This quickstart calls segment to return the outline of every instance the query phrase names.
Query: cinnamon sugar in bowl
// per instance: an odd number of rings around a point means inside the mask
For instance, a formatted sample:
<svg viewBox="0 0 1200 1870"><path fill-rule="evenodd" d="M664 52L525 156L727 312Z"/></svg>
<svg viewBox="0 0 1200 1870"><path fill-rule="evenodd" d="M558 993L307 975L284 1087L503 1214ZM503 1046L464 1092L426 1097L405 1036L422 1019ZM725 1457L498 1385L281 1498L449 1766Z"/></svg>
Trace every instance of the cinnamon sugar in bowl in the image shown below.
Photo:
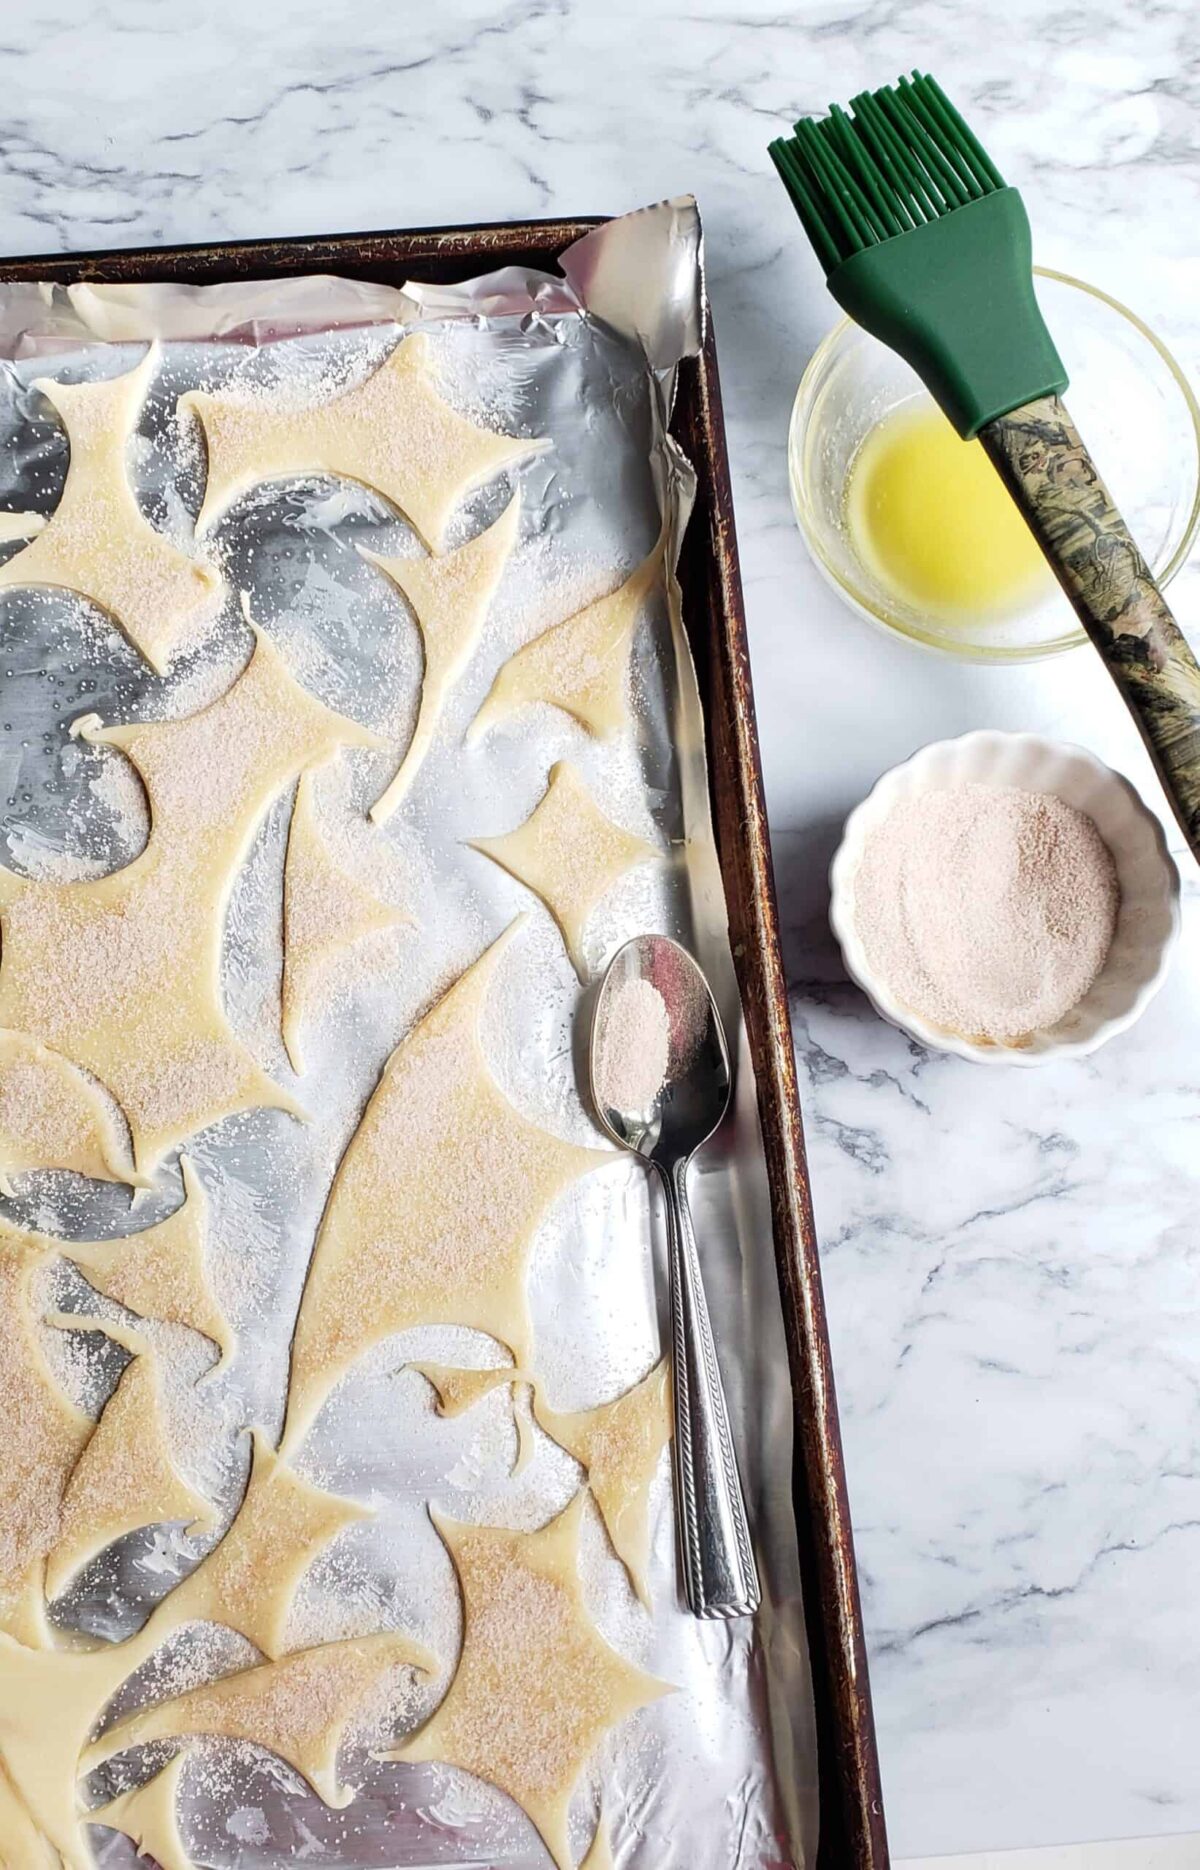
<svg viewBox="0 0 1200 1870"><path fill-rule="evenodd" d="M883 1016L927 1045L982 1062L1030 1065L1091 1051L1136 1020L1164 978L1178 928L1179 879L1158 823L1127 782L1085 751L1030 735L981 732L929 746L884 777L850 818L831 871L831 919L848 971Z"/></svg>

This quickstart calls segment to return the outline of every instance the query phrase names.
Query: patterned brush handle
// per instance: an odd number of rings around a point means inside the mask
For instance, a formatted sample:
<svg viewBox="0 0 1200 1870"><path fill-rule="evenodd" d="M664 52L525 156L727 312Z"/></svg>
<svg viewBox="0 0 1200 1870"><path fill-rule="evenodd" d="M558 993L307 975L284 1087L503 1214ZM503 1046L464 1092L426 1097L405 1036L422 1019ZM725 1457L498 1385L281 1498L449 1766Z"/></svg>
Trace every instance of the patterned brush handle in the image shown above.
<svg viewBox="0 0 1200 1870"><path fill-rule="evenodd" d="M979 437L1028 523L1086 631L1103 658L1139 728L1194 857L1200 862L1200 668L1058 396L1049 394L985 425Z"/></svg>

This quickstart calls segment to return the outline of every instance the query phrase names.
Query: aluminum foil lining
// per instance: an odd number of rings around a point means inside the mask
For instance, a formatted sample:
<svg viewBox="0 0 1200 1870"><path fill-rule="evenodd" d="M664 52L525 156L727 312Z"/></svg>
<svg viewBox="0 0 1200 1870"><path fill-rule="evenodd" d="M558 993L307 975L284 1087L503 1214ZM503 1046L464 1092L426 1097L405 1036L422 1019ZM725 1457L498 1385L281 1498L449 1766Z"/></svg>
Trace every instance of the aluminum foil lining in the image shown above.
<svg viewBox="0 0 1200 1870"><path fill-rule="evenodd" d="M521 910L527 918L500 971L484 1034L491 1068L518 1108L561 1136L598 1142L585 1102L582 1041L590 1006L544 908L464 840L510 830L533 810L555 759L571 758L608 814L654 840L673 860L629 873L592 918L585 945L592 972L629 935L657 929L691 945L711 977L740 1063L735 1112L692 1171L696 1221L758 1546L765 1603L755 1623L696 1623L678 1599L670 1481L665 1459L653 1491L652 1616L638 1606L593 1514L587 1522L583 1568L590 1611L617 1649L678 1689L615 1730L594 1759L573 1806L572 1840L581 1858L602 1802L621 1870L760 1870L810 1862L816 1841L815 1744L791 1495L790 1392L769 1230L763 1156L708 811L700 705L674 586L639 627L635 645L636 743L600 744L548 706L498 728L467 755L462 735L501 664L518 645L603 591L646 553L665 513L676 550L693 490L691 469L665 431L676 364L701 341L703 290L699 217L686 198L605 224L563 255L561 278L511 268L456 286L388 287L329 277L202 286L0 286L0 509L52 511L66 470L66 439L31 381L103 377L131 367L149 336L163 340L162 360L130 457L139 500L156 525L186 543L203 490L203 445L174 415L184 389L272 381L315 391L362 378L413 324L431 333L446 397L475 418L555 444L520 468L521 534L478 650L408 801L380 831L363 816L400 759L416 713L420 642L404 603L354 547L395 555L420 549L405 522L367 489L326 480L261 487L226 516L215 537L232 598L218 623L158 679L108 620L69 593L5 591L0 787L4 862L29 875L99 874L131 860L147 830L140 783L119 752L70 739L66 726L86 711L112 722L188 713L226 688L250 652L238 591L301 680L323 700L384 734L388 752L349 754L320 777L319 810L362 880L415 917L337 966L307 1036L307 1074L296 1086L279 1040L280 891L291 794L271 808L235 891L226 928L224 988L229 1015L265 1068L304 1097L312 1122L262 1110L221 1122L188 1145L211 1199L210 1271L241 1338L236 1362L200 1388L205 1348L181 1327L149 1326L169 1367L168 1420L180 1469L230 1517L246 1478L248 1424L279 1431L289 1339L321 1210L334 1169L390 1050L443 989ZM293 1861L350 1867L488 1865L543 1870L549 1859L524 1815L491 1787L445 1767L378 1764L370 1748L422 1720L445 1690L456 1659L461 1617L451 1564L427 1516L432 1501L453 1517L534 1528L577 1491L579 1469L538 1431L534 1460L514 1479L516 1432L509 1389L446 1421L410 1359L485 1365L495 1349L471 1332L426 1328L390 1340L360 1364L329 1401L298 1461L309 1477L374 1507L313 1565L296 1601L288 1638L298 1644L399 1626L436 1653L435 1682L370 1712L344 1755L355 1802L336 1813L263 1750L201 1743L184 1771L181 1826L195 1862L212 1870L263 1870ZM572 1410L611 1398L645 1374L666 1342L663 1237L644 1169L617 1153L558 1204L535 1243L530 1290L539 1365L553 1407ZM131 1632L206 1546L161 1527L132 1535L91 1566L54 1614L60 1626L108 1639ZM132 1233L163 1217L181 1198L174 1165L131 1211L128 1192L49 1173L26 1177L3 1212L67 1239ZM134 1685L122 1702L254 1660L243 1641L193 1626L179 1635L157 1686ZM126 1355L92 1334L59 1364L78 1401L96 1410ZM509 495L502 481L465 503L451 544L491 522ZM96 1800L146 1777L156 1757L131 1753L88 1784ZM98 1309L74 1275L56 1272L49 1297L62 1307ZM133 1864L129 1841L95 1829L98 1862Z"/></svg>

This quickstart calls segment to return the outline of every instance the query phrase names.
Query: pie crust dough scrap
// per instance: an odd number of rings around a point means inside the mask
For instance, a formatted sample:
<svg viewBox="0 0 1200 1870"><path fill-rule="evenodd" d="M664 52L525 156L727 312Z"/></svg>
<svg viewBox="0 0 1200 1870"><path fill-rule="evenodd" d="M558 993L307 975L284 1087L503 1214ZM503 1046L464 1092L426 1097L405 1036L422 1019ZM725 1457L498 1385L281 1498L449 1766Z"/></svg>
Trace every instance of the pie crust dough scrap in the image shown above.
<svg viewBox="0 0 1200 1870"><path fill-rule="evenodd" d="M516 1478L524 1471L535 1452L536 1440L533 1425L531 1402L534 1386L530 1383L524 1383L514 1390L513 1406L517 1435L517 1452L512 1471L512 1477Z"/></svg>
<svg viewBox="0 0 1200 1870"><path fill-rule="evenodd" d="M70 1476L62 1499L59 1536L47 1561L45 1587L48 1598L58 1598L82 1569L116 1540L141 1527L180 1522L191 1535L213 1526L213 1507L186 1483L173 1464L163 1421L153 1352L134 1356L120 1378Z"/></svg>
<svg viewBox="0 0 1200 1870"><path fill-rule="evenodd" d="M67 1059L45 1047L28 1034L0 1030L0 1193L12 1196L12 1178L34 1168L65 1169L100 1181L135 1183L139 1181L106 1103L91 1081Z"/></svg>
<svg viewBox="0 0 1200 1870"><path fill-rule="evenodd" d="M139 1316L185 1326L207 1337L221 1354L210 1375L235 1354L236 1334L222 1312L209 1283L203 1263L208 1201L191 1159L180 1156L185 1200L168 1218L136 1234L99 1242L48 1242L80 1268L96 1291Z"/></svg>
<svg viewBox="0 0 1200 1870"><path fill-rule="evenodd" d="M0 512L0 544L29 540L44 530L47 522L44 516L35 512L5 512Z"/></svg>
<svg viewBox="0 0 1200 1870"><path fill-rule="evenodd" d="M418 1362L409 1365L430 1383L437 1395L437 1414L449 1419L464 1414L495 1389L504 1385L513 1385L513 1418L517 1434L517 1449L512 1468L512 1476L516 1477L524 1470L533 1454L533 1438L526 1399L532 1388L521 1371L512 1365L484 1369L451 1367L439 1364Z"/></svg>
<svg viewBox="0 0 1200 1870"><path fill-rule="evenodd" d="M103 1334L128 1352L133 1357L152 1354L152 1345L138 1330L103 1316L82 1311L52 1311L43 1315L41 1322L48 1327L76 1332Z"/></svg>
<svg viewBox="0 0 1200 1870"><path fill-rule="evenodd" d="M424 1650L399 1633L391 1632L316 1646L227 1676L170 1700L141 1709L114 1725L86 1750L81 1763L84 1773L129 1747L160 1739L215 1736L252 1742L277 1755L301 1774L328 1806L338 1809L348 1804L354 1794L338 1783L337 1756L344 1733L370 1690L387 1674L403 1666L429 1673L433 1661Z"/></svg>
<svg viewBox="0 0 1200 1870"><path fill-rule="evenodd" d="M551 445L546 440L509 437L475 425L456 412L437 392L431 345L424 333L400 339L385 361L364 382L327 401L300 408L282 407L268 397L231 397L192 391L180 398L179 409L193 411L203 426L208 454L208 477L197 532L210 528L237 498L259 483L313 475L350 479L371 488L400 511L432 550L440 550L451 512L465 495L504 468Z"/></svg>
<svg viewBox="0 0 1200 1870"><path fill-rule="evenodd" d="M203 614L218 609L223 584L216 570L187 556L151 525L140 509L126 472L126 451L159 359L159 347L153 344L133 371L104 381L71 385L41 378L33 385L47 397L66 430L70 447L68 471L57 509L28 545L0 566L0 586L49 586L67 588L92 601L115 620L158 675L165 674L184 638Z"/></svg>
<svg viewBox="0 0 1200 1870"><path fill-rule="evenodd" d="M5 1870L61 1870L61 1857L38 1828L4 1768L0 1763L0 1852L0 1865Z"/></svg>
<svg viewBox="0 0 1200 1870"><path fill-rule="evenodd" d="M217 1546L160 1605L154 1616L160 1624L207 1621L225 1624L251 1641L271 1660L283 1654L288 1615L296 1589L313 1560L345 1526L371 1516L367 1509L314 1487L285 1465L258 1430L253 1433L252 1467L248 1485L235 1518Z"/></svg>
<svg viewBox="0 0 1200 1870"><path fill-rule="evenodd" d="M80 1812L75 1794L82 1752L101 1715L116 1692L181 1625L199 1619L219 1620L261 1645L271 1645L282 1628L296 1581L336 1529L362 1512L353 1504L324 1495L284 1469L261 1437L257 1437L251 1482L233 1525L203 1564L164 1599L140 1631L124 1642L91 1650L22 1647L0 1634L0 1761L37 1827L51 1841L70 1870L93 1870L82 1827L94 1815ZM331 1698L345 1685L345 1669L335 1656L328 1672L309 1664L299 1677L281 1678L278 1695L264 1697L264 1721L286 1719L289 1695L295 1690L297 1732L331 1711ZM304 1653L318 1664L321 1649ZM11 1314L0 1307L0 1328ZM267 1742L265 1731L246 1735Z"/></svg>
<svg viewBox="0 0 1200 1870"><path fill-rule="evenodd" d="M84 1815L86 1823L105 1826L118 1831L130 1838L140 1854L152 1858L161 1870L193 1870L193 1862L184 1845L178 1826L177 1803L181 1779L188 1755L186 1747L175 1755L159 1773L146 1783L122 1794L102 1807L90 1810Z"/></svg>
<svg viewBox="0 0 1200 1870"><path fill-rule="evenodd" d="M299 1042L300 1028L311 1005L317 980L330 959L367 935L409 920L402 911L381 903L334 862L319 831L312 793L313 775L309 771L300 781L289 832L284 883L284 968L282 986L282 1032L289 1059L296 1073L304 1071Z"/></svg>
<svg viewBox="0 0 1200 1870"><path fill-rule="evenodd" d="M424 648L424 668L418 715L412 738L397 774L369 812L373 822L384 823L404 798L431 744L448 694L465 672L476 649L490 605L517 537L519 525L519 496L514 494L497 522L462 547L441 558L383 558L360 547L361 555L380 568L399 589L415 613Z"/></svg>
<svg viewBox="0 0 1200 1870"><path fill-rule="evenodd" d="M107 728L84 726L86 739L125 751L147 786L152 826L146 848L127 867L98 879L61 884L32 881L0 867L0 1027L33 1034L94 1075L115 1096L129 1123L139 1175L150 1176L165 1153L223 1116L260 1105L302 1114L294 1100L265 1074L229 1025L221 1005L220 968L224 922L232 885L269 803L299 772L330 757L341 746L376 746L375 736L324 706L295 683L272 645L258 631L252 659L227 692L202 711L183 719Z"/></svg>
<svg viewBox="0 0 1200 1870"><path fill-rule="evenodd" d="M588 918L601 899L629 869L661 856L652 845L610 821L598 808L575 768L565 760L551 768L547 792L524 824L504 836L470 841L473 848L488 856L541 898L560 928L569 956L585 985L589 974L582 953L582 939Z"/></svg>
<svg viewBox="0 0 1200 1870"><path fill-rule="evenodd" d="M641 1382L611 1402L580 1412L558 1413L549 1408L534 1389L534 1413L541 1428L582 1465L614 1550L625 1566L638 1599L649 1609L645 1575L649 1552L648 1498L650 1485L672 1432L669 1362L664 1358Z"/></svg>
<svg viewBox="0 0 1200 1870"><path fill-rule="evenodd" d="M395 1049L339 1166L316 1242L293 1341L285 1449L295 1449L337 1380L374 1344L411 1326L444 1323L473 1328L503 1343L521 1368L527 1363L530 1331L525 1292L526 1264L534 1231L553 1202L579 1175L612 1160L610 1153L566 1143L526 1119L507 1101L488 1070L477 1028L499 956L518 925L516 921L467 971Z"/></svg>
<svg viewBox="0 0 1200 1870"><path fill-rule="evenodd" d="M629 1663L606 1643L586 1613L576 1565L583 1495L581 1491L563 1513L538 1532L526 1533L449 1521L434 1512L433 1519L453 1558L463 1595L464 1633L458 1666L447 1695L426 1725L400 1748L381 1757L406 1761L439 1761L465 1770L501 1789L528 1814L560 1870L574 1870L566 1823L572 1792L596 1744L609 1728L670 1690Z"/></svg>
<svg viewBox="0 0 1200 1870"><path fill-rule="evenodd" d="M31 1648L43 1647L50 1641L44 1613L45 1563L59 1536L59 1515L64 1489L95 1424L60 1391L42 1349L30 1297L30 1281L45 1257L38 1243L0 1221L0 1418L4 1425L4 1457L0 1464L0 1630Z"/></svg>
<svg viewBox="0 0 1200 1870"><path fill-rule="evenodd" d="M520 1380L521 1373L511 1365L483 1369L454 1367L433 1363L414 1363L408 1366L418 1372L435 1390L437 1397L437 1412L441 1417L452 1418L466 1413L496 1388Z"/></svg>
<svg viewBox="0 0 1200 1870"><path fill-rule="evenodd" d="M70 1648L29 1650L0 1635L0 1760L36 1829L54 1848L54 1870L93 1870L94 1858L82 1830L88 1816L79 1809L76 1790L79 1757L86 1740L117 1689L146 1661L156 1645L146 1628L125 1642L87 1651Z"/></svg>
<svg viewBox="0 0 1200 1870"><path fill-rule="evenodd" d="M562 708L595 738L608 739L630 724L629 687L629 654L634 630L648 597L661 584L665 532L647 557L616 591L586 607L521 648L502 666L466 737L470 746L499 720L517 710L541 702Z"/></svg>
<svg viewBox="0 0 1200 1870"><path fill-rule="evenodd" d="M592 1841L579 1870L616 1870L611 1850L607 1825L602 1811L599 1817Z"/></svg>

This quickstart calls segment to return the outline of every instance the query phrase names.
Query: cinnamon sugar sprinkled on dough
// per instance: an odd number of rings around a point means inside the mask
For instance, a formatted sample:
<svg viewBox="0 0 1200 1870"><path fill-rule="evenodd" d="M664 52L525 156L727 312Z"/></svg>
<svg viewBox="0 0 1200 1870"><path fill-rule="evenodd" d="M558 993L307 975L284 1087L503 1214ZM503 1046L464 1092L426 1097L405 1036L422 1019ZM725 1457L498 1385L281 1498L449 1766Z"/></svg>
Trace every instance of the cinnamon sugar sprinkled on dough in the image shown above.
<svg viewBox="0 0 1200 1870"><path fill-rule="evenodd" d="M250 1416L271 1426L270 1412L281 1405L287 1373L276 1357L283 1334L280 1321L290 1316L298 1297L296 1277L317 1221L312 1205L324 1195L344 1141L354 1130L386 1056L385 1034L401 1041L421 1012L482 948L496 929L495 906L473 891L477 860L445 854L446 829L437 800L433 811L392 827L385 855L390 861L403 853L407 868L403 888L378 886L381 897L421 906L423 925L419 942L401 934L403 942L367 944L321 983L322 1039L327 1042L331 1065L311 1132L302 1133L273 1116L227 1119L217 1134L201 1141L197 1152L212 1192L216 1229L210 1266L216 1291L235 1321L249 1323L246 1361L210 1387L189 1388L211 1360L211 1348L194 1342L180 1329L164 1333L150 1321L145 1332L173 1368L170 1389L171 1428L181 1465L190 1476L202 1470L206 1441L226 1459L245 1418L247 1394L265 1400L267 1413ZM379 503L367 493L353 498L327 522L338 529L332 541L300 538L286 519L275 522L293 533L288 547L299 557L311 549L311 580L302 586L306 611L298 623L285 586L264 583L263 610L291 673L313 693L357 696L348 712L388 730L390 753L378 761L381 781L410 729L418 661L408 644L378 646L361 625L368 608L354 586L354 601L338 607L337 600L354 536L351 527L374 520L376 531L365 536L393 553L413 547L394 519L385 541L380 538ZM354 1542L357 1556L333 1552L310 1601L299 1607L288 1630L291 1641L320 1642L377 1631L381 1624L407 1624L406 1608L419 1602L423 1616L427 1605L411 1579L391 1576L392 1550L384 1541L372 1552ZM489 640L510 650L526 629L545 629L612 584L613 552L600 551L587 560L566 544L573 534L541 537L530 545L521 577L486 625ZM295 407L335 393L366 374L390 349L394 334L383 344L355 332L332 362L311 345L307 367L299 366L292 345L246 346L234 368L269 375L273 369L280 380L261 394L279 408L286 396ZM109 716L183 716L223 694L231 684L236 633L222 628L196 667L182 668L169 684L155 684L149 698L94 701ZM518 1078L517 1107L537 1111L540 1120L583 1141L588 1132L567 1064L562 1066L554 1048L569 1047L571 996L552 968L540 977L554 979L552 997L562 1031L536 1011L537 1051L552 1049L552 1072L532 1091ZM257 1660L252 1650L210 1628L193 1626L182 1634L151 1690L151 1671L142 1671L136 1699L177 1695L239 1664L244 1667ZM188 1772L189 1806L196 1791L201 1795L207 1825L215 1815L206 1803L214 1796L234 1795L246 1782L248 1760L255 1766L255 1800L262 1788L296 1790L293 1775L279 1763L252 1756L250 1746L237 1740L201 1741ZM452 403L489 427L530 428L522 414L529 401L507 368L497 368L489 380L472 366L447 370L446 393ZM630 822L640 822L642 785L635 754L618 742L603 749L604 760L585 769L605 807ZM91 782L93 794L112 806L124 843L136 843L139 814L144 834L147 819L141 784L127 760L116 751L104 758L100 776ZM562 1499L559 1487L578 1484L578 1469L542 1439L538 1460L541 1477L504 1492L531 1526L544 1522L547 1498ZM365 1698L350 1732L382 1741L398 1715L408 1715L418 1690L405 1670ZM333 851L355 851L351 871L377 885L369 844L353 835L343 838L352 813L372 795L365 784L340 796L324 771L320 783L337 805L324 824ZM268 994L261 1023L247 992L237 995L227 982L224 993L233 1024L242 1038L252 1030L254 1054L272 1070L279 1068L277 1023L274 1051L266 1044L277 1009ZM72 1388L106 1364L111 1389L114 1353L98 1338L56 1330L52 1335L61 1348L60 1365L78 1365ZM233 951L271 911L270 863L262 865L263 887L254 889L245 917L224 944L227 976L242 970L242 957ZM349 1494L379 1456L379 1446L358 1430L362 1424L350 1405L339 1419L352 1427L352 1461L342 1483ZM182 424L177 456L197 469L189 498L194 511L203 482L203 455L197 423ZM518 1036L513 1022L527 1018L529 994L517 994L496 1012L494 1042L507 1050ZM503 1487L511 1438L506 1398L502 1445L479 1501L495 1512L497 1491ZM505 493L503 476L479 503L462 503L447 535L473 534L492 494ZM429 1481L429 1464L422 1436L428 1396L409 1378L421 1407L400 1425L404 1434L416 1425L421 1485ZM268 1821L255 1811L228 1823L228 1837L259 1843L272 1836ZM582 1214L599 1215L603 1204L577 1210L572 1200L569 1221L547 1230L547 1242L557 1254L562 1238L576 1238ZM306 1179L300 1227L296 1227L297 1204L281 1199L272 1179L298 1172ZM527 943L542 961L557 964L562 955L549 918L538 918L544 932ZM370 644L369 672L379 691L372 693L352 665L362 646L359 630ZM261 507L281 510L293 496L276 487L262 489ZM214 746L201 783L224 780L220 768L225 748ZM255 954L278 962L278 934L273 923ZM287 821L286 797L266 829L280 846ZM645 1631L621 1629L620 1646L632 1654L643 1645ZM352 646L346 688L339 686L338 660L343 639ZM86 611L85 629L112 642L115 636L92 611ZM337 761L337 771L368 778L367 760ZM231 549L228 562L258 591L261 583ZM502 1353L477 1334L471 1340L484 1362ZM181 1096L177 1073L160 1087L168 1102ZM457 333L443 340L448 360L461 359ZM109 1588L116 1592L128 1583L128 1571L118 1572L114 1561ZM314 504L338 498L326 480L312 497ZM449 1641L437 1646L445 1661L453 1655L454 1617L449 1621ZM297 1833L311 1818L312 1802L297 1806ZM386 951L391 979L373 961L375 950ZM475 827L465 815L451 832L466 837ZM468 712L465 695L453 732L460 734ZM503 405L503 421L495 423L501 387L511 391ZM384 1562L380 1579L364 1569L383 1554ZM184 1061L192 1073L204 1074L199 1054ZM118 1223L116 1205L106 1209L105 1230ZM121 1224L134 1229L140 1224L135 1210ZM383 1376L380 1391L386 1406L397 1385L385 1390ZM507 788L511 775L501 768L498 786ZM212 383L222 395L228 386L213 375ZM469 699L476 701L483 687L480 681ZM595 1580L587 1573L589 1602ZM258 1365L275 1363L262 1377ZM377 1471L371 1480L372 1490L380 1485ZM321 1830L322 1843L336 1834ZM193 800L179 797L181 811ZM451 1578L444 1581L456 1602ZM462 885L458 868L471 880ZM615 914L629 914L625 902ZM67 881L65 868L54 880ZM53 1208L61 1199L53 1189ZM130 1571L143 1561L132 1558ZM331 1003L334 988L342 997Z"/></svg>
<svg viewBox="0 0 1200 1870"><path fill-rule="evenodd" d="M345 1157L322 1224L294 1337L288 1436L302 1432L334 1380L361 1353L388 1333L426 1322L465 1323L489 1331L518 1354L527 1335L523 1274L533 1231L554 1198L604 1157L568 1144L531 1124L505 1100L487 1070L477 1038L479 1014L497 958L497 944L464 975L395 1053ZM454 1173L436 1172L449 1161Z"/></svg>
<svg viewBox="0 0 1200 1870"><path fill-rule="evenodd" d="M90 599L118 621L154 668L163 674L178 650L182 625L197 622L197 612L211 618L221 601L220 581L212 568L191 558L148 522L139 508L126 474L125 451L157 359L154 348L132 370L99 381L69 385L42 378L37 382L70 436L69 469L59 502L44 529L0 567L0 585L62 585Z"/></svg>
<svg viewBox="0 0 1200 1870"><path fill-rule="evenodd" d="M6 1137L17 1143L29 1160L39 1160L54 1166L86 1165L88 1173L97 1173L96 1155L108 1139L98 1130L92 1100L104 1096L80 1074L76 1080L50 1067L34 1052L25 1058L14 1054L13 1047L20 1044L20 1035L14 1035L10 1046L0 1048L0 1163Z"/></svg>
<svg viewBox="0 0 1200 1870"><path fill-rule="evenodd" d="M104 759L98 773L90 780L90 790L94 798L106 804L121 827L123 837L131 841L138 838L144 841L149 829L149 813L144 786L136 771L127 760L114 752Z"/></svg>
<svg viewBox="0 0 1200 1870"><path fill-rule="evenodd" d="M419 333L402 338L382 364L361 382L333 399L281 411L278 398L253 395L237 398L191 391L180 406L199 414L207 442L208 470L199 527L214 524L237 497L256 483L318 473L357 480L374 489L406 516L434 548L440 548L447 519L464 492L542 446L538 441L501 436L469 423L438 395L430 362L428 338Z"/></svg>
<svg viewBox="0 0 1200 1870"><path fill-rule="evenodd" d="M79 1416L57 1389L42 1358L33 1319L28 1286L36 1256L6 1243L0 1245L0 1416L5 1426L4 1464L0 1492L0 1625L26 1641L32 1637L21 1607L32 1569L47 1555L57 1537L62 1489L92 1425ZM32 1572L34 1603L40 1595L35 1568Z"/></svg>
<svg viewBox="0 0 1200 1870"><path fill-rule="evenodd" d="M513 1676L519 1661L536 1645L539 1651L568 1650L576 1609L561 1583L548 1577L516 1568L496 1558L472 1556L472 1581L479 1595L470 1626L476 1666L498 1684ZM476 1695L467 1710L460 1707L454 1724L456 1747L470 1753L485 1777L498 1768L507 1777L518 1775L532 1790L553 1792L579 1745L578 1737L562 1721L559 1705L547 1706L545 1723L538 1723L536 1736L529 1734L528 1717L514 1725L504 1695ZM595 1705L579 1708L581 1722L602 1712L603 1696L597 1696ZM576 1676L573 1686L586 1694L587 1680ZM482 1550L482 1541L472 1541L472 1554Z"/></svg>
<svg viewBox="0 0 1200 1870"><path fill-rule="evenodd" d="M327 1796L337 1790L326 1761L381 1680L417 1660L412 1644L398 1633L382 1633L291 1655L275 1663L265 1663L192 1690L184 1698L140 1710L100 1742L97 1752L151 1739L193 1734L208 1734L255 1741L311 1774Z"/></svg>
<svg viewBox="0 0 1200 1870"><path fill-rule="evenodd" d="M230 1031L219 1007L217 974L226 897L258 814L302 766L370 736L299 690L266 640L260 638L251 661L219 703L189 719L110 730L107 737L128 747L145 779L154 810L151 841L134 865L93 885L51 887L9 882L1 988L9 1024L42 1033L67 1056L104 1074L134 1131L140 1167L151 1166L165 1147L240 1105L289 1105L290 1099L261 1076L252 1056ZM175 980L181 968L190 983L190 995L181 994ZM54 956L53 970L37 963L47 953Z"/></svg>
<svg viewBox="0 0 1200 1870"><path fill-rule="evenodd" d="M207 1623L189 1623L172 1633L146 1663L124 1683L107 1712L101 1733L135 1707L167 1701L226 1675L253 1666L260 1659L253 1645L235 1632L223 1626Z"/></svg>
<svg viewBox="0 0 1200 1870"><path fill-rule="evenodd" d="M659 856L654 847L605 816L571 764L561 760L552 767L546 792L526 822L501 837L473 840L474 846L497 862L540 897L557 921L570 955L584 981L588 972L583 953L583 939L591 912L627 871Z"/></svg>
<svg viewBox="0 0 1200 1870"><path fill-rule="evenodd" d="M395 1756L406 1760L436 1759L460 1766L506 1791L532 1818L561 1870L568 1867L567 1812L572 1791L586 1760L605 1731L667 1690L626 1661L603 1640L585 1609L576 1568L582 1494L563 1514L535 1534L514 1534L500 1528L437 1522L453 1556L463 1592L464 1628L461 1656L450 1690L432 1718Z"/></svg>

